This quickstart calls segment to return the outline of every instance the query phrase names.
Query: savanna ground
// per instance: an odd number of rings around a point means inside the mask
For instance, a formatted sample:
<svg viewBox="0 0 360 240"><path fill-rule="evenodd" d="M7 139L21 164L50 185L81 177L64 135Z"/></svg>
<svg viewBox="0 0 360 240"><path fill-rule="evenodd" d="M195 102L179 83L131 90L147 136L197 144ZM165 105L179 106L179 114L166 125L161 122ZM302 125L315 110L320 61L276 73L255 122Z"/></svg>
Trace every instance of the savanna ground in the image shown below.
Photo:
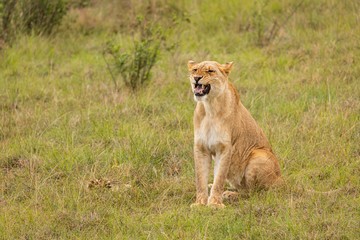
<svg viewBox="0 0 360 240"><path fill-rule="evenodd" d="M360 4L358 0L253 1L247 0L205 1L111 1L91 1L85 6L70 9L56 33L50 36L20 35L10 44L2 44L0 56L0 239L360 239L360 233L360 27ZM230 77L239 90L243 102L264 130L280 160L282 173L287 184L284 188L263 192L254 192L232 203L222 210L214 210L206 208L190 209L190 205L195 199L194 172L192 150L192 115L195 104L190 89L186 64L189 59L196 60L234 61L234 67ZM141 15L150 22L156 22L166 30L159 58L153 69L151 82L134 93L123 85L120 78L116 76L117 89L102 55L107 41L114 41L124 49L130 49L136 30L135 21Z"/></svg>

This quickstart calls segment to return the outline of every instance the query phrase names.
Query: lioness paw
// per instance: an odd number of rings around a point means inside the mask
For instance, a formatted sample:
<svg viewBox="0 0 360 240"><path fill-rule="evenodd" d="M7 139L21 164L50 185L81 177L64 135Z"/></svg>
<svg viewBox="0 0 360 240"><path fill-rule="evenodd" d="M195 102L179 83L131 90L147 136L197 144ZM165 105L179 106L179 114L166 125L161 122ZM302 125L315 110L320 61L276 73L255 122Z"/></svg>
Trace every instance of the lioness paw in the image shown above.
<svg viewBox="0 0 360 240"><path fill-rule="evenodd" d="M191 203L190 208L197 208L203 206L205 206L205 204L196 202L192 204Z"/></svg>
<svg viewBox="0 0 360 240"><path fill-rule="evenodd" d="M225 206L222 202L222 201L221 197L210 197L208 201L207 207L208 206L212 208L218 208L216 209L224 208Z"/></svg>
<svg viewBox="0 0 360 240"><path fill-rule="evenodd" d="M208 205L207 206L214 209L221 209L225 208L225 205L222 203L208 203Z"/></svg>
<svg viewBox="0 0 360 240"><path fill-rule="evenodd" d="M239 193L238 192L228 191L224 191L222 195L223 199L225 199L231 202L236 201L237 201L239 197Z"/></svg>
<svg viewBox="0 0 360 240"><path fill-rule="evenodd" d="M195 202L196 203L191 204L190 207L192 208L201 206L205 206L207 203L207 197L203 196L198 196Z"/></svg>

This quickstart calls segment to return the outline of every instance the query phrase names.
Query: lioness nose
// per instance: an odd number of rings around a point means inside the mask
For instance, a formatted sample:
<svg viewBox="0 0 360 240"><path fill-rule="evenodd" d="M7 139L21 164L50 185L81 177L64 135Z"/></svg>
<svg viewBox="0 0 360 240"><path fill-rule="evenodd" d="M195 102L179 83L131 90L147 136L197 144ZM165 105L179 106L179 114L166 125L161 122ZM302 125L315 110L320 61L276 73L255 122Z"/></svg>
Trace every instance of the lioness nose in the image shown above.
<svg viewBox="0 0 360 240"><path fill-rule="evenodd" d="M201 78L202 80L202 76L194 76L194 79L197 83Z"/></svg>

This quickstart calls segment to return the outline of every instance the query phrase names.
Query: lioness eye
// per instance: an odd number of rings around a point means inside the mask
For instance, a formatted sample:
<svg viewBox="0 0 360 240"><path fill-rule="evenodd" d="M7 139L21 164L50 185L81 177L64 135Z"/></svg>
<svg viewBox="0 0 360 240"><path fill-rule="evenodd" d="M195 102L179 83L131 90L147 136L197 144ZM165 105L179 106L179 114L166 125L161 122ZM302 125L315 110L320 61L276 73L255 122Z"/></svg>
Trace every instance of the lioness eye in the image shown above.
<svg viewBox="0 0 360 240"><path fill-rule="evenodd" d="M191 71L195 72L199 69L194 69Z"/></svg>
<svg viewBox="0 0 360 240"><path fill-rule="evenodd" d="M210 69L206 71L209 73L212 73L216 71L214 70Z"/></svg>

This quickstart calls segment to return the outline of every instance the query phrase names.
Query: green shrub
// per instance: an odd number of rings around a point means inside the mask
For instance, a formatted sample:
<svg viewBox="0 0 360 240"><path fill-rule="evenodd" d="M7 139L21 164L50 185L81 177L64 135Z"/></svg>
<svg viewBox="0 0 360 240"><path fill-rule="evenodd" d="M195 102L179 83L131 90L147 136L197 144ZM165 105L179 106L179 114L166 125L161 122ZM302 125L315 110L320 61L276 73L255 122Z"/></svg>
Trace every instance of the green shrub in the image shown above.
<svg viewBox="0 0 360 240"><path fill-rule="evenodd" d="M160 51L160 45L162 37L161 29L144 25L140 29L140 35L139 39L134 41L133 47L127 51L122 51L121 46L113 43L108 43L104 53L104 58L107 64L108 69L114 82L116 88L118 89L117 78L119 75L127 87L134 91L138 89L149 82L151 78L151 70L156 62ZM110 62L107 59L107 55L109 55Z"/></svg>
<svg viewBox="0 0 360 240"><path fill-rule="evenodd" d="M0 0L1 2L0 6L2 37L7 41L8 41L19 33L27 33L25 34L33 33L41 35L42 34L51 34L60 23L67 10L67 5L65 0L54 0L50 1L46 0Z"/></svg>

